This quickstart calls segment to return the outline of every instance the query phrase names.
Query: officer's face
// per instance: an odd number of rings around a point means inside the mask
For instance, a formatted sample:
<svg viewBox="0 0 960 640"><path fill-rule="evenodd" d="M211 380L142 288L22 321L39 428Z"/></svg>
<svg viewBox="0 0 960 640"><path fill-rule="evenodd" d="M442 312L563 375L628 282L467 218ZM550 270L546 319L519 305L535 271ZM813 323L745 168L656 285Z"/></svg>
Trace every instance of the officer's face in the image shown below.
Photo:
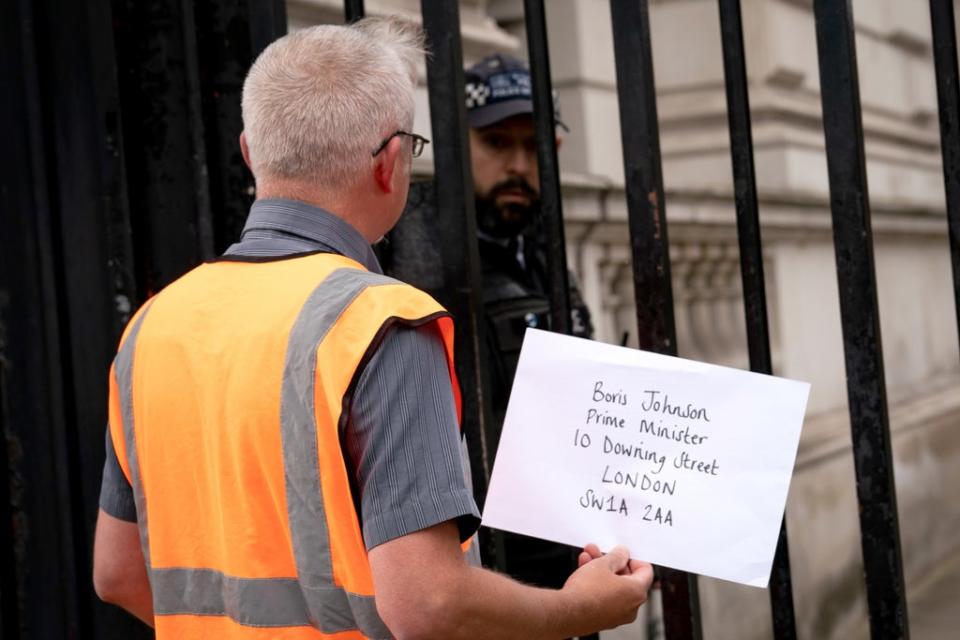
<svg viewBox="0 0 960 640"><path fill-rule="evenodd" d="M489 199L496 208L508 214L510 210L521 211L533 207L539 195L539 179L533 118L527 114L520 114L480 129L470 129L471 163L475 194L478 198Z"/></svg>

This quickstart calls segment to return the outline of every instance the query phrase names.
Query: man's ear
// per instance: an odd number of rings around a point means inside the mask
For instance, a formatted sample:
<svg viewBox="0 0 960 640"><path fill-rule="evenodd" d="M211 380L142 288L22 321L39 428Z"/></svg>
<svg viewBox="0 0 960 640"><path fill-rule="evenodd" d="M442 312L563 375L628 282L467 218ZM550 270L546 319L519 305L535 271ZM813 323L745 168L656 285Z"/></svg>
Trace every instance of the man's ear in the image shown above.
<svg viewBox="0 0 960 640"><path fill-rule="evenodd" d="M401 170L400 164L400 159L402 147L402 141L398 135L389 141L387 145L375 158L374 173L374 178L377 185L383 193L388 194L392 193L397 188L394 183L395 173Z"/></svg>
<svg viewBox="0 0 960 640"><path fill-rule="evenodd" d="M250 159L249 149L245 135L245 131L242 131L239 137L239 142L243 159L247 167L252 171L252 167Z"/></svg>
<svg viewBox="0 0 960 640"><path fill-rule="evenodd" d="M563 138L559 136L555 137L556 149L559 151L561 147L563 142Z"/></svg>

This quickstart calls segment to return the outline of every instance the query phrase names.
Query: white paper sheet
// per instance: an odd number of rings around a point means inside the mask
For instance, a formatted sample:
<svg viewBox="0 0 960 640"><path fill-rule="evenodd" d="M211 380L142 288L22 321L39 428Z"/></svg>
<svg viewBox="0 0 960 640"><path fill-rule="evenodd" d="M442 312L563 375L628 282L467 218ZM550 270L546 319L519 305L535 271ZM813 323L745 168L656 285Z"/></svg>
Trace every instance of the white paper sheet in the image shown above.
<svg viewBox="0 0 960 640"><path fill-rule="evenodd" d="M635 558L677 569L759 587L767 585L793 467L810 384L528 329L526 333L484 510L483 525L582 547L591 541L604 550L625 543Z"/></svg>

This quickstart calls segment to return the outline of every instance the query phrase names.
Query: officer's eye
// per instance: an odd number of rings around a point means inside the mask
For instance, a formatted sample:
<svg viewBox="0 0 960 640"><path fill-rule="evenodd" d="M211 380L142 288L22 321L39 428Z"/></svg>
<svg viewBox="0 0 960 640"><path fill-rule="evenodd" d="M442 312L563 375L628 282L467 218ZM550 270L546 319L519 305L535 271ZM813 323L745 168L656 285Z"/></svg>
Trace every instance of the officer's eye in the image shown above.
<svg viewBox="0 0 960 640"><path fill-rule="evenodd" d="M508 137L500 134L492 133L488 133L482 137L483 142L492 149L500 151L508 148L511 146L511 142Z"/></svg>

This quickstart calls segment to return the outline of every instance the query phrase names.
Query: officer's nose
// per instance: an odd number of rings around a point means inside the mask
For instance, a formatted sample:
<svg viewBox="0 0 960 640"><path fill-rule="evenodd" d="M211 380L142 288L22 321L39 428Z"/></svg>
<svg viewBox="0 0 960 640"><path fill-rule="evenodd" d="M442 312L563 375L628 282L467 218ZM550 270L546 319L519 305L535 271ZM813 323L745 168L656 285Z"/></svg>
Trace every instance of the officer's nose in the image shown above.
<svg viewBox="0 0 960 640"><path fill-rule="evenodd" d="M508 167L508 171L512 174L529 178L531 170L535 161L528 151L522 146L518 146L511 151Z"/></svg>

